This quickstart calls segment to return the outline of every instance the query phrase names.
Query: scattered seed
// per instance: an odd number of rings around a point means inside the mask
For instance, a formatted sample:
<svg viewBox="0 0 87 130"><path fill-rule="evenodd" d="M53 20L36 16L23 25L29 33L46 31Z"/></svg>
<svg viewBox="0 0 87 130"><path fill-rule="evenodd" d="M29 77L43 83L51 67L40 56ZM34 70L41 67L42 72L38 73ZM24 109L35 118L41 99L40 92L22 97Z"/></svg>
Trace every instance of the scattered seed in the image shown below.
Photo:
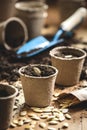
<svg viewBox="0 0 87 130"><path fill-rule="evenodd" d="M52 121L50 120L54 119L55 116L51 115L53 116L49 116L47 119L47 121Z"/></svg>
<svg viewBox="0 0 87 130"><path fill-rule="evenodd" d="M36 115L33 113L28 113L29 118L30 117L34 117Z"/></svg>
<svg viewBox="0 0 87 130"><path fill-rule="evenodd" d="M19 117L19 121L21 120L24 121L28 119L25 117Z"/></svg>
<svg viewBox="0 0 87 130"><path fill-rule="evenodd" d="M65 114L65 116L67 119L71 119L71 115L67 114Z"/></svg>
<svg viewBox="0 0 87 130"><path fill-rule="evenodd" d="M53 120L49 122L49 125L57 125L58 123L59 122Z"/></svg>
<svg viewBox="0 0 87 130"><path fill-rule="evenodd" d="M24 124L30 123L32 121L30 119L26 119L24 122Z"/></svg>
<svg viewBox="0 0 87 130"><path fill-rule="evenodd" d="M74 56L70 55L65 55L65 58L72 58Z"/></svg>
<svg viewBox="0 0 87 130"><path fill-rule="evenodd" d="M11 122L10 127L14 128L18 126L17 125L13 123L12 124Z"/></svg>
<svg viewBox="0 0 87 130"><path fill-rule="evenodd" d="M52 109L50 108L45 108L43 111L43 112L48 113L52 111Z"/></svg>
<svg viewBox="0 0 87 130"><path fill-rule="evenodd" d="M37 116L35 115L31 117L31 119L35 120L39 120L41 119Z"/></svg>
<svg viewBox="0 0 87 130"><path fill-rule="evenodd" d="M31 129L29 125L25 127L24 130L33 130L32 127Z"/></svg>
<svg viewBox="0 0 87 130"><path fill-rule="evenodd" d="M42 113L42 110L39 108L32 108L33 111L38 113Z"/></svg>
<svg viewBox="0 0 87 130"><path fill-rule="evenodd" d="M18 123L18 126L22 126L24 124L22 120L21 119Z"/></svg>
<svg viewBox="0 0 87 130"><path fill-rule="evenodd" d="M18 108L15 104L13 108L14 110Z"/></svg>
<svg viewBox="0 0 87 130"><path fill-rule="evenodd" d="M58 97L59 95L58 91L57 93L56 91L53 95L54 97Z"/></svg>
<svg viewBox="0 0 87 130"><path fill-rule="evenodd" d="M48 127L48 130L56 130L56 128Z"/></svg>
<svg viewBox="0 0 87 130"><path fill-rule="evenodd" d="M21 113L20 111L20 116L24 116L27 115L27 111L22 111Z"/></svg>
<svg viewBox="0 0 87 130"><path fill-rule="evenodd" d="M38 125L42 128L45 128L46 127L46 123L42 122Z"/></svg>
<svg viewBox="0 0 87 130"><path fill-rule="evenodd" d="M65 120L65 116L60 116L59 119L60 122Z"/></svg>
<svg viewBox="0 0 87 130"><path fill-rule="evenodd" d="M69 125L66 121L63 125L63 128L68 128L69 126Z"/></svg>
<svg viewBox="0 0 87 130"><path fill-rule="evenodd" d="M18 124L18 120L17 119L13 119L13 121L12 121L14 124Z"/></svg>
<svg viewBox="0 0 87 130"><path fill-rule="evenodd" d="M70 110L66 108L65 109L61 109L62 113L64 114L68 112Z"/></svg>
<svg viewBox="0 0 87 130"><path fill-rule="evenodd" d="M47 119L48 115L47 114L43 114L39 116L41 117L39 118L43 119Z"/></svg>

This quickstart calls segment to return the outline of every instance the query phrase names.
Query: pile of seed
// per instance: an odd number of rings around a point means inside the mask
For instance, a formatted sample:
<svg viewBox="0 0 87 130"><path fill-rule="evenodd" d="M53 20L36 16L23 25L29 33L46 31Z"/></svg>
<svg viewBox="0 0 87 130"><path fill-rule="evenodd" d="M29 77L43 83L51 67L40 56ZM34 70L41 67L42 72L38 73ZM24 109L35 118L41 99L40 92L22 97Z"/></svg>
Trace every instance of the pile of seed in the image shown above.
<svg viewBox="0 0 87 130"><path fill-rule="evenodd" d="M32 130L34 129L37 124L39 128L40 127L44 129L47 128L49 130L56 130L55 127L55 126L58 127L59 122L63 122L64 121L63 125L62 126L63 128L67 128L69 125L66 120L67 120L71 119L71 115L69 113L68 109L58 109L52 106L51 106L44 108L40 108L32 107L26 110L27 109L23 110L20 111L18 116L13 118L12 122L10 127L14 128L18 126L22 126L22 125L26 124L25 126L25 130L29 130L33 129Z"/></svg>
<svg viewBox="0 0 87 130"><path fill-rule="evenodd" d="M44 129L51 130L56 130L56 128L60 129L58 125L59 123L63 122L62 127L62 128L66 128L70 125L67 122L67 120L71 119L71 115L69 113L69 109L65 108L63 109L59 109L56 107L52 105L44 108L30 107L26 105L24 105L24 101L25 102L23 93L22 86L20 81L18 81L14 84L15 86L18 90L19 92L16 98L14 108L14 114L13 119L10 126L11 128L20 127L24 125L25 129L26 130L32 130L37 126ZM54 92L52 101L54 102L58 98L59 94L60 93L55 93Z"/></svg>

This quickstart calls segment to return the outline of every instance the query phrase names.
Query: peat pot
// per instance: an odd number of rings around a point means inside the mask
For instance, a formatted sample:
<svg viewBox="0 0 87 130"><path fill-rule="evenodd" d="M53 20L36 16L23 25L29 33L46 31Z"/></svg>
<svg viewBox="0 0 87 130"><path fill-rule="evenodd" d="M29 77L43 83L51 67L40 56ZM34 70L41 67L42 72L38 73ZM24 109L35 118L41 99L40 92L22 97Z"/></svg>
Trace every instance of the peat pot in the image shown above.
<svg viewBox="0 0 87 130"><path fill-rule="evenodd" d="M24 92L25 100L26 104L30 105L28 106L41 107L45 107L49 105L50 105L52 97L53 92L54 90L55 82L58 71L55 67L49 65L33 64L32 65L24 66L19 69L19 71L21 79Z"/></svg>
<svg viewBox="0 0 87 130"><path fill-rule="evenodd" d="M0 44L3 44L6 49L9 50L16 50L21 47L24 43L25 45L25 43L28 39L28 33L27 28L24 22L20 19L16 17L12 17L10 18L4 22L2 23L0 23Z"/></svg>
<svg viewBox="0 0 87 130"><path fill-rule="evenodd" d="M16 96L18 92L16 88L14 86L3 84L0 83L0 130L4 130L8 128L10 125L12 119L13 113L13 107L15 99Z"/></svg>
<svg viewBox="0 0 87 130"><path fill-rule="evenodd" d="M56 84L67 86L69 86L76 85L79 81L83 66L84 61L86 56L86 52L81 49L76 48L68 46L60 46L62 47L57 47L51 50L50 53L52 64L55 68L56 67L59 71L56 81Z"/></svg>

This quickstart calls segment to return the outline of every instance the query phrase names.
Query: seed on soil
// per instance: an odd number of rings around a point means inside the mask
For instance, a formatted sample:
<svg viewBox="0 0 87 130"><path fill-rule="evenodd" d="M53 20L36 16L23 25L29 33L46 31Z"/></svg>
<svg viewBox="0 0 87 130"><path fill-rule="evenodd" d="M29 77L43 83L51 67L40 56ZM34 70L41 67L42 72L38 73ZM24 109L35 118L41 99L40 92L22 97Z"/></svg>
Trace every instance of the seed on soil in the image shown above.
<svg viewBox="0 0 87 130"><path fill-rule="evenodd" d="M46 127L46 123L42 122L41 121L39 125L41 128L45 128Z"/></svg>
<svg viewBox="0 0 87 130"><path fill-rule="evenodd" d="M65 114L65 116L67 119L71 119L71 115L67 114Z"/></svg>
<svg viewBox="0 0 87 130"><path fill-rule="evenodd" d="M18 126L22 126L24 123L21 119L18 123Z"/></svg>
<svg viewBox="0 0 87 130"><path fill-rule="evenodd" d="M62 127L64 128L68 128L69 126L70 125L66 122L65 122Z"/></svg>

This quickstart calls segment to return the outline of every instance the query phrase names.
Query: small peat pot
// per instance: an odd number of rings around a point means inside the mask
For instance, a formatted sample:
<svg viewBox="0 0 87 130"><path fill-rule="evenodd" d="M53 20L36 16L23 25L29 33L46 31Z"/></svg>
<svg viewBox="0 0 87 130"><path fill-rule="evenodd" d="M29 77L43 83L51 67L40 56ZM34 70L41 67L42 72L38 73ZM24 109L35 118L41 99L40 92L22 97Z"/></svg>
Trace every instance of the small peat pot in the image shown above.
<svg viewBox="0 0 87 130"><path fill-rule="evenodd" d="M16 88L13 86L0 83L0 130L6 130L10 125L12 119L13 113L13 108L15 100L15 98L18 92Z"/></svg>
<svg viewBox="0 0 87 130"><path fill-rule="evenodd" d="M49 65L35 64L29 64L31 65L21 67L19 70L20 75L21 79L24 92L25 99L25 103L29 105L29 106L40 107L44 107L49 106L51 102L52 96L54 89L56 77L58 73L58 70L54 67Z"/></svg>
<svg viewBox="0 0 87 130"><path fill-rule="evenodd" d="M49 54L50 54L51 58L52 65L58 69L59 71L58 75L56 79L56 84L67 86L69 86L76 85L79 81L81 73L83 66L84 61L86 56L86 52L81 49L76 48L68 46L60 46L62 47L57 47L51 50Z"/></svg>

